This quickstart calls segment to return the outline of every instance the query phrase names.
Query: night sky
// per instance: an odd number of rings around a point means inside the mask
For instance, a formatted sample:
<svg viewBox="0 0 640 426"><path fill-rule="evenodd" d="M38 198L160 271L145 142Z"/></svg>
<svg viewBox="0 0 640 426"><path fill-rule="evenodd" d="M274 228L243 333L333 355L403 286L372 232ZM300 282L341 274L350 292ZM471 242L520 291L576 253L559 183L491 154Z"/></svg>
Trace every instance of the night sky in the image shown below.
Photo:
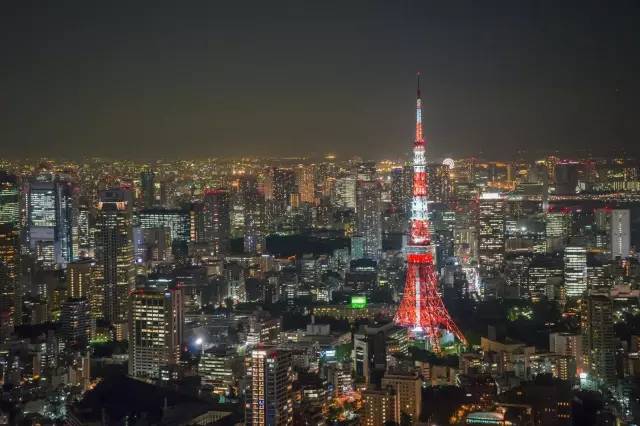
<svg viewBox="0 0 640 426"><path fill-rule="evenodd" d="M529 158L557 148L567 155L622 153L640 154L638 145L640 85L640 3L636 1L408 1L404 0L223 1L15 1L0 3L0 157L51 156L77 159L92 155L140 159L256 155L309 155L334 152L343 157L357 155L370 159L399 158L409 150L413 131L415 71L422 70L425 132L433 156L478 154L486 158L514 159L523 148Z"/></svg>

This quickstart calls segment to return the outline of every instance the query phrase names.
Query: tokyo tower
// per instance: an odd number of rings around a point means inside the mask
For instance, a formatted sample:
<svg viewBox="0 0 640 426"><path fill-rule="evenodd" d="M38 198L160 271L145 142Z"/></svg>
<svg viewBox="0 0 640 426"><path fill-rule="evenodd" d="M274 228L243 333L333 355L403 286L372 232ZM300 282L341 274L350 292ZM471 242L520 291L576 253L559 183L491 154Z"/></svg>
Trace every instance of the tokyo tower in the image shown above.
<svg viewBox="0 0 640 426"><path fill-rule="evenodd" d="M420 75L418 75L415 140L413 150L413 193L412 197L409 240L407 248L407 271L403 298L399 306L394 319L395 323L401 326L411 328L415 334L424 334L430 345L431 350L437 353L441 351L440 342L443 332L449 332L459 339L461 343L466 344L466 339L453 321L437 291L438 281L430 238L428 214L428 187L425 156L425 143L423 135L420 86Z"/></svg>

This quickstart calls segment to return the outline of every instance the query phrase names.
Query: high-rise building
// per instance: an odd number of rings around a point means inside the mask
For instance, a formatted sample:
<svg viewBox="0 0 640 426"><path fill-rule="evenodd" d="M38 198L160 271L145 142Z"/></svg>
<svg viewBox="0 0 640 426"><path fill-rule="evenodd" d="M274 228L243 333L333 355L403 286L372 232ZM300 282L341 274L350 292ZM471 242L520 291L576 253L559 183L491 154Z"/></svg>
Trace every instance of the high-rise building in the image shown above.
<svg viewBox="0 0 640 426"><path fill-rule="evenodd" d="M305 165L300 165L295 169L296 185L300 200L301 203L315 203L315 171L313 166Z"/></svg>
<svg viewBox="0 0 640 426"><path fill-rule="evenodd" d="M7 321L11 325L17 325L21 324L21 317L22 291L18 281L19 259L19 232L16 226L7 223L5 224L0 224L0 315L2 315L3 321Z"/></svg>
<svg viewBox="0 0 640 426"><path fill-rule="evenodd" d="M410 417L411 423L415 423L419 422L422 405L422 392L421 379L418 375L411 373L403 373L391 374L387 373L382 379L381 385L382 389L390 388L394 390L395 394L395 420L398 425L404 414Z"/></svg>
<svg viewBox="0 0 640 426"><path fill-rule="evenodd" d="M130 195L126 190L118 189L101 192L98 206L97 229L96 243L97 247L97 261L102 270L102 286L104 290L104 318L114 323L124 323L127 319L127 310L128 294L133 288L135 276L134 264L132 219L130 201Z"/></svg>
<svg viewBox="0 0 640 426"><path fill-rule="evenodd" d="M557 211L550 211L546 213L545 222L546 245L547 251L551 252L561 250L565 247L568 238L570 233L571 221L571 215L569 210L561 210Z"/></svg>
<svg viewBox="0 0 640 426"><path fill-rule="evenodd" d="M362 396L364 409L364 413L362 421L362 426L384 426L390 424L399 424L395 416L396 410L396 392L393 388L380 389L382 390L372 389L368 389L362 392Z"/></svg>
<svg viewBox="0 0 640 426"><path fill-rule="evenodd" d="M504 258L505 248L505 202L501 195L496 193L488 193L484 192L480 198L479 207L479 224L478 241L479 245L478 249L480 266L483 271L489 271L497 269L500 267Z"/></svg>
<svg viewBox="0 0 640 426"><path fill-rule="evenodd" d="M403 175L404 169L401 167L396 167L391 170L390 177L390 199L392 208L397 211L404 212L406 207L406 199L403 186L403 181L404 177Z"/></svg>
<svg viewBox="0 0 640 426"><path fill-rule="evenodd" d="M572 246L570 247L566 247L564 253L564 282L567 296L572 297L578 297L582 295L587 288L587 252L585 247L576 247Z"/></svg>
<svg viewBox="0 0 640 426"><path fill-rule="evenodd" d="M273 167L271 170L272 190L272 197L275 203L276 207L280 212L284 212L289 205L290 207L290 202L292 194L297 193L296 183L296 179L294 171L290 169Z"/></svg>
<svg viewBox="0 0 640 426"><path fill-rule="evenodd" d="M615 338L613 326L613 301L610 295L601 293L592 293L581 300L581 320L583 359L585 370L592 378L608 385L615 384L616 374L615 345Z"/></svg>
<svg viewBox="0 0 640 426"><path fill-rule="evenodd" d="M219 258L228 253L229 247L231 226L230 217L231 200L229 191L222 189L213 189L206 192L204 198L204 228L205 240L210 243L213 256Z"/></svg>
<svg viewBox="0 0 640 426"><path fill-rule="evenodd" d="M27 199L27 213L28 235L31 250L36 254L37 259L43 267L53 269L57 267L65 267L67 263L76 258L78 250L77 208L74 185L69 180L53 178L49 176L40 176L29 184L29 193Z"/></svg>
<svg viewBox="0 0 640 426"><path fill-rule="evenodd" d="M263 192L259 189L256 176L243 176L239 181L239 194L241 202L243 206L244 222L244 231L243 236L244 252L250 254L257 254L262 253L265 249L265 198Z"/></svg>
<svg viewBox="0 0 640 426"><path fill-rule="evenodd" d="M81 298L90 299L94 288L93 283L94 268L96 267L96 262L91 259L84 259L69 263L66 270L67 290L67 296L70 298L77 299Z"/></svg>
<svg viewBox="0 0 640 426"><path fill-rule="evenodd" d="M338 178L335 182L335 199L334 203L336 207L343 208L356 209L356 178L349 176L347 176Z"/></svg>
<svg viewBox="0 0 640 426"><path fill-rule="evenodd" d="M258 348L251 352L249 361L250 365L250 387L247 397L246 425L280 426L293 424L292 354L287 351L274 348Z"/></svg>
<svg viewBox="0 0 640 426"><path fill-rule="evenodd" d="M140 174L141 187L142 195L143 207L147 209L154 207L156 205L155 200L155 173L151 170L145 170Z"/></svg>
<svg viewBox="0 0 640 426"><path fill-rule="evenodd" d="M153 229L164 228L169 230L171 242L177 241L186 242L190 240L190 233L189 212L184 210L176 209L170 209L154 208L141 210L138 214L138 221L141 229Z"/></svg>
<svg viewBox="0 0 640 426"><path fill-rule="evenodd" d="M161 366L177 364L180 354L180 346L182 341L184 320L182 288L163 290L140 289L131 293L129 304L129 374L135 377L150 378L158 378Z"/></svg>
<svg viewBox="0 0 640 426"><path fill-rule="evenodd" d="M630 211L627 209L615 209L611 211L610 228L610 236L611 256L613 260L619 257L623 259L629 256L630 252Z"/></svg>
<svg viewBox="0 0 640 426"><path fill-rule="evenodd" d="M201 384L212 388L213 393L220 395L228 395L230 388L234 385L235 381L233 365L236 359L235 354L219 354L211 350L205 351L201 354L198 366L198 373L201 378Z"/></svg>
<svg viewBox="0 0 640 426"><path fill-rule="evenodd" d="M0 171L0 224L9 224L17 226L20 220L20 197L17 177Z"/></svg>
<svg viewBox="0 0 640 426"><path fill-rule="evenodd" d="M376 181L358 181L356 189L356 226L358 234L363 237L364 247L364 257L376 260L381 256L382 248L381 184Z"/></svg>
<svg viewBox="0 0 640 426"><path fill-rule="evenodd" d="M93 325L93 320L91 313L90 301L86 298L70 298L61 304L60 318L62 335L67 347L86 348L92 335Z"/></svg>

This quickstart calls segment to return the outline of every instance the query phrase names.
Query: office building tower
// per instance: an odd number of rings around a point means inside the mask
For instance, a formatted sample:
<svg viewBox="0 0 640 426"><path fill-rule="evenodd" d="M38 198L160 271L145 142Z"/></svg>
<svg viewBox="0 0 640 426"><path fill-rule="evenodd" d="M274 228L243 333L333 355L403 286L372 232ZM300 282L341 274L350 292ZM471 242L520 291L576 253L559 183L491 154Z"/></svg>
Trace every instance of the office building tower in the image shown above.
<svg viewBox="0 0 640 426"><path fill-rule="evenodd" d="M67 347L79 348L84 349L88 344L92 336L93 324L93 319L91 315L91 310L90 301L86 298L68 298L61 306L60 320L62 336Z"/></svg>
<svg viewBox="0 0 640 426"><path fill-rule="evenodd" d="M29 193L27 197L27 214L28 236L30 247L43 267L49 269L64 268L68 262L74 260L78 253L77 205L75 197L75 187L70 181L63 179L55 179L48 176L40 176L29 184Z"/></svg>
<svg viewBox="0 0 640 426"><path fill-rule="evenodd" d="M445 203L449 201L452 190L452 186L450 176L450 167L444 164L430 164L426 166L429 178L429 186L430 196L433 201Z"/></svg>
<svg viewBox="0 0 640 426"><path fill-rule="evenodd" d="M60 257L60 247L56 239L56 227L57 223L56 216L57 211L56 204L56 193L54 181L34 181L29 184L29 193L27 199L27 213L28 237L31 251L36 254L36 259L44 268L53 269Z"/></svg>
<svg viewBox="0 0 640 426"><path fill-rule="evenodd" d="M245 423L249 425L280 426L293 424L293 393L292 384L293 380L292 365L292 354L288 351L272 348L259 348L251 351L249 360L250 386L247 397L248 402Z"/></svg>
<svg viewBox="0 0 640 426"><path fill-rule="evenodd" d="M220 395L228 395L231 388L235 385L234 370L233 366L237 357L233 354L219 354L212 350L202 352L198 365L198 374L201 379L201 384L211 388L213 393Z"/></svg>
<svg viewBox="0 0 640 426"><path fill-rule="evenodd" d="M334 204L336 207L343 208L356 209L356 179L350 176L346 176L338 178L335 182L335 197Z"/></svg>
<svg viewBox="0 0 640 426"><path fill-rule="evenodd" d="M87 204L81 203L78 208L78 257L91 257L95 256L95 246L94 231L95 229L91 210Z"/></svg>
<svg viewBox="0 0 640 426"><path fill-rule="evenodd" d="M309 203L311 204L315 202L315 171L312 165L300 165L295 168L296 187L300 198L300 203Z"/></svg>
<svg viewBox="0 0 640 426"><path fill-rule="evenodd" d="M362 422L362 426L383 426L391 424L398 424L395 414L396 412L396 393L394 389L390 388L380 390L374 389L367 389L362 392L364 411Z"/></svg>
<svg viewBox="0 0 640 426"><path fill-rule="evenodd" d="M608 385L615 384L616 374L615 345L615 338L613 326L613 299L607 294L593 292L581 300L581 322L583 354L583 362L587 373L595 380Z"/></svg>
<svg viewBox="0 0 640 426"><path fill-rule="evenodd" d="M352 235L350 241L350 256L352 260L356 260L361 259L365 257L364 246L364 237L360 235Z"/></svg>
<svg viewBox="0 0 640 426"><path fill-rule="evenodd" d="M390 388L394 390L395 394L395 419L399 425L404 413L407 416L411 419L411 423L415 423L419 422L422 405L422 393L421 378L417 375L413 373L386 373L382 379L381 388L384 389Z"/></svg>
<svg viewBox="0 0 640 426"><path fill-rule="evenodd" d="M96 244L97 263L102 270L102 285L104 292L103 317L113 323L122 323L127 321L127 308L128 294L133 288L135 276L132 219L129 193L122 189L101 192L98 207Z"/></svg>
<svg viewBox="0 0 640 426"><path fill-rule="evenodd" d="M22 306L22 291L18 277L20 249L19 247L20 235L16 225L8 224L0 224L0 314L4 323L11 326L21 324Z"/></svg>
<svg viewBox="0 0 640 426"><path fill-rule="evenodd" d="M479 207L479 221L478 244L479 261L481 270L485 272L494 270L500 268L504 258L505 246L504 248L505 232L505 202L501 195L497 193L488 193L484 192L480 198Z"/></svg>
<svg viewBox="0 0 640 426"><path fill-rule="evenodd" d="M178 362L180 354L180 346L182 341L184 321L182 288L163 290L140 289L131 293L129 304L129 374L135 377L146 378L158 378L161 366L173 365Z"/></svg>
<svg viewBox="0 0 640 426"><path fill-rule="evenodd" d="M155 184L155 173L151 170L145 170L140 175L142 198L142 204L144 208L148 209L153 207L156 205Z"/></svg>
<svg viewBox="0 0 640 426"><path fill-rule="evenodd" d="M244 227L243 242L244 252L248 254L259 254L265 251L266 247L265 234L264 226L265 228L264 200L262 196L257 196L253 204L245 208L244 215Z"/></svg>
<svg viewBox="0 0 640 426"><path fill-rule="evenodd" d="M399 212L404 212L406 205L406 198L404 193L403 182L404 177L403 175L404 169L401 167L396 167L391 170L390 177L390 200L392 209Z"/></svg>
<svg viewBox="0 0 640 426"><path fill-rule="evenodd" d="M96 266L96 262L91 259L84 259L69 263L66 270L67 296L73 299L78 299L82 298L86 299L90 299L94 289L93 284L93 280L94 270Z"/></svg>
<svg viewBox="0 0 640 426"><path fill-rule="evenodd" d="M297 193L296 177L294 171L290 169L280 168L275 167L271 169L272 191L272 197L275 203L276 208L281 212L283 212L291 205L290 202L292 194Z"/></svg>
<svg viewBox="0 0 640 426"><path fill-rule="evenodd" d="M170 209L154 208L141 210L138 214L138 223L141 229L156 229L163 228L168 230L170 235L170 242L180 241L181 242L188 242L190 239L190 225L189 212L181 209Z"/></svg>
<svg viewBox="0 0 640 426"><path fill-rule="evenodd" d="M571 226L571 215L569 210L560 210L558 211L550 211L546 213L545 220L546 248L548 252L563 250L566 245L570 232Z"/></svg>
<svg viewBox="0 0 640 426"><path fill-rule="evenodd" d="M363 237L364 247L364 257L376 260L380 257L382 250L381 186L378 181L358 181L356 189L356 227L358 234Z"/></svg>
<svg viewBox="0 0 640 426"><path fill-rule="evenodd" d="M575 247L566 247L564 253L564 281L567 297L577 297L581 296L587 288L587 252L585 247Z"/></svg>
<svg viewBox="0 0 640 426"><path fill-rule="evenodd" d="M615 259L619 257L623 259L629 256L630 252L630 211L627 209L616 209L611 210L610 227L610 236L611 258Z"/></svg>
<svg viewBox="0 0 640 426"><path fill-rule="evenodd" d="M8 224L16 226L20 223L20 194L17 176L1 172L0 173L0 224Z"/></svg>
<svg viewBox="0 0 640 426"><path fill-rule="evenodd" d="M231 201L229 191L222 189L213 189L206 191L204 198L204 207L203 211L204 217L204 228L205 240L211 244L211 251L213 256L217 258L221 258L228 253L231 227L230 216Z"/></svg>
<svg viewBox="0 0 640 426"><path fill-rule="evenodd" d="M555 193L558 194L569 195L577 193L578 181L578 163L571 161L560 161L555 166Z"/></svg>

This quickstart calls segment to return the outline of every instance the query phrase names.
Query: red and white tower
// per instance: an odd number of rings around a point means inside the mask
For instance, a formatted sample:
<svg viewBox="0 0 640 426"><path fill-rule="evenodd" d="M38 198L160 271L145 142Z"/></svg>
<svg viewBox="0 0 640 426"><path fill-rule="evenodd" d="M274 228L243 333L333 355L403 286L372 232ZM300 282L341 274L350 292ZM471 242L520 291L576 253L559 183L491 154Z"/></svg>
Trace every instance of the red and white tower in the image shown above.
<svg viewBox="0 0 640 426"><path fill-rule="evenodd" d="M411 210L409 242L407 248L407 269L406 280L403 298L399 306L394 320L396 324L413 329L417 333L423 333L430 342L431 349L435 352L440 352L440 339L444 331L454 334L464 345L466 340L450 316L437 290L438 281L430 238L428 214L428 187L425 154L425 144L421 116L421 100L419 74L418 79L416 114L416 132L413 153L413 192Z"/></svg>

